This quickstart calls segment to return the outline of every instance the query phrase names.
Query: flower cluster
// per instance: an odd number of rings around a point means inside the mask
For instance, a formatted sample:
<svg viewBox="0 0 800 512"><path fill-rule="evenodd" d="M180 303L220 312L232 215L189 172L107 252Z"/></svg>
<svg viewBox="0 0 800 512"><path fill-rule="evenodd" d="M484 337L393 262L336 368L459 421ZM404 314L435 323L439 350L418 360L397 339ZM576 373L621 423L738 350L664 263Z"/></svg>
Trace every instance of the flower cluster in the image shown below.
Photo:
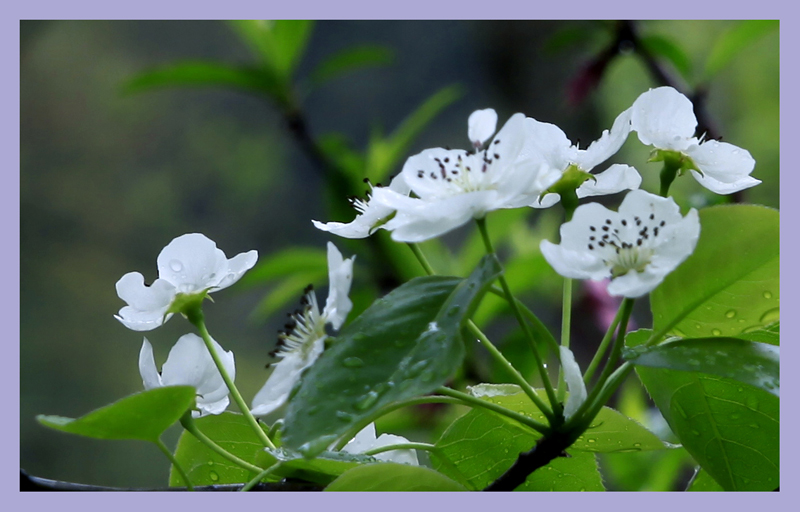
<svg viewBox="0 0 800 512"><path fill-rule="evenodd" d="M697 122L690 100L671 87L660 87L641 94L630 108L619 114L610 128L584 150L573 144L559 127L515 113L492 139L498 116L492 109L474 111L467 122L471 150L427 149L409 158L388 187L374 187L367 201L353 201L358 214L350 224L313 222L317 228L348 238L364 238L378 229L387 229L395 241L414 243L437 237L493 210L523 207L548 208L562 200L574 218L562 226L560 245L545 241L540 246L545 257L558 273L568 277L598 280L610 278L609 293L633 298L649 292L693 251L699 234L699 220L694 209L684 218L672 198L664 198L639 190L642 179L635 167L617 163L594 175L594 169L614 155L634 131L642 143L656 147L650 161L662 161L674 176L689 171L700 184L716 193L729 194L761 183L750 175L755 163L748 151L726 143L694 137ZM596 203L577 204L578 199L621 192L630 189L617 214Z"/></svg>

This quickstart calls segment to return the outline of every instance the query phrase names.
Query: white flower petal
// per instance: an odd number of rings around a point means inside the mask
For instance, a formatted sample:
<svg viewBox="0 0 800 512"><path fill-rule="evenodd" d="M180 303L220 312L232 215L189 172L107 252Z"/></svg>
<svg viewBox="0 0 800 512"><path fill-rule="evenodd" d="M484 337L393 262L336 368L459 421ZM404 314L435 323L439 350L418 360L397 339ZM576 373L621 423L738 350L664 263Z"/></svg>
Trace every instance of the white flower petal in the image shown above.
<svg viewBox="0 0 800 512"><path fill-rule="evenodd" d="M751 177L750 173L754 170L755 161L749 152L734 145L713 140L709 140L689 148L684 152L690 156L702 174L693 172L693 176L700 184L716 193L723 194L730 194L757 185L760 181Z"/></svg>
<svg viewBox="0 0 800 512"><path fill-rule="evenodd" d="M115 317L128 328L137 331L145 331L155 329L173 315L165 315L176 292L174 286L165 280L158 279L150 286L145 286L143 276L137 272L130 272L122 277L116 284L117 295L129 304L121 309Z"/></svg>
<svg viewBox="0 0 800 512"><path fill-rule="evenodd" d="M627 139L631 129L631 108L620 113L615 120L610 131L605 129L600 138L590 144L586 150L578 150L574 163L583 171L588 172L592 169L612 156L617 152Z"/></svg>
<svg viewBox="0 0 800 512"><path fill-rule="evenodd" d="M494 109L488 108L489 109L478 110L474 111L468 118L468 134L470 141L474 146L478 147L491 137L495 131L498 118L497 114Z"/></svg>
<svg viewBox="0 0 800 512"><path fill-rule="evenodd" d="M571 350L564 346L559 346L562 369L569 394L564 410L565 419L569 419L585 401L587 397L587 392L580 368Z"/></svg>
<svg viewBox="0 0 800 512"><path fill-rule="evenodd" d="M693 177L705 188L717 194L726 195L734 193L757 185L761 183L761 181L750 176L746 176L732 183L724 183L717 180L708 175L704 176L694 171L691 171Z"/></svg>
<svg viewBox="0 0 800 512"><path fill-rule="evenodd" d="M440 236L466 223L474 218L483 216L496 202L497 192L492 190L471 192L444 198L434 202L408 198L412 202L411 206L398 210L398 214L386 224L386 229L392 232L392 240L404 242L419 242Z"/></svg>
<svg viewBox="0 0 800 512"><path fill-rule="evenodd" d="M525 121L528 140L525 148L526 154L535 155L552 169L562 172L576 159L576 151L571 142L560 128L553 124L541 122L528 117Z"/></svg>
<svg viewBox="0 0 800 512"><path fill-rule="evenodd" d="M180 236L171 241L160 253L157 259L157 264L160 278L166 280L172 284L182 293L194 293L218 284L220 277L225 275L227 270L227 259L222 251L218 249L215 243L203 235L195 233Z"/></svg>
<svg viewBox="0 0 800 512"><path fill-rule="evenodd" d="M571 250L560 245L554 244L546 240L542 240L540 244L540 249L544 257L557 273L565 277L576 279L589 279L600 280L608 277L609 272L601 259L588 252Z"/></svg>
<svg viewBox="0 0 800 512"><path fill-rule="evenodd" d="M160 387L162 386L161 377L157 369L154 358L152 347L148 340L144 337L142 347L140 351L139 360L139 369L142 379L144 388L148 390Z"/></svg>
<svg viewBox="0 0 800 512"><path fill-rule="evenodd" d="M344 452L356 454L361 454L374 449L396 444L408 443L408 439L401 436L390 434L383 434L376 438L375 423L371 423L363 429L341 449ZM419 465L418 459L415 450L392 450L374 455L375 459L391 462L413 465Z"/></svg>
<svg viewBox="0 0 800 512"><path fill-rule="evenodd" d="M659 87L648 91L639 96L631 108L631 127L637 134L642 143L660 148L680 151L685 149L695 142L693 137L697 124L691 101L672 87Z"/></svg>
<svg viewBox="0 0 800 512"><path fill-rule="evenodd" d="M696 211L692 210L683 218L674 200L650 194L642 190L635 190L628 193L619 208L619 212L613 212L596 203L583 204L577 208L572 220L560 226L561 242L559 246L543 240L541 244L542 254L558 273L566 277L598 280L608 277L612 278L608 290L611 295L622 295L626 297L638 297L652 290L694 250L700 229Z"/></svg>
<svg viewBox="0 0 800 512"><path fill-rule="evenodd" d="M157 372L150 343L145 338L139 357L139 367L145 389L152 389L156 387L186 385L195 387L197 391L197 406L201 413L194 415L218 414L224 411L228 404L228 389L202 339L194 334L186 334L179 339L170 351L167 360L162 367L161 376ZM225 352L221 346L212 340L214 347L231 379L235 379L235 369L233 352Z"/></svg>
<svg viewBox="0 0 800 512"><path fill-rule="evenodd" d="M251 414L258 416L264 416L276 410L286 402L294 386L299 380L304 370L312 365L323 351L325 335L315 340L310 344L305 353L299 352L293 352L288 354L276 364L271 375L253 399Z"/></svg>
<svg viewBox="0 0 800 512"><path fill-rule="evenodd" d="M605 171L594 175L594 179L590 179L584 182L576 191L578 197L580 198L618 193L624 190L633 190L638 189L641 184L642 178L636 169L630 166L622 164L614 164Z"/></svg>
<svg viewBox="0 0 800 512"><path fill-rule="evenodd" d="M352 302L348 297L352 281L354 257L346 259L343 258L340 252L333 243L328 242L327 246L328 256L329 282L329 294L322 315L336 330L340 328L352 308Z"/></svg>
<svg viewBox="0 0 800 512"><path fill-rule="evenodd" d="M631 272L613 279L608 286L608 293L613 296L622 296L628 298L635 298L640 297L648 293L657 287L663 280L666 274L649 269L646 269L642 272Z"/></svg>
<svg viewBox="0 0 800 512"><path fill-rule="evenodd" d="M217 276L217 281L213 286L213 291L217 291L229 287L240 279L244 273L252 268L256 264L258 257L257 251L252 250L245 253L241 253L232 258L227 261L227 270Z"/></svg>

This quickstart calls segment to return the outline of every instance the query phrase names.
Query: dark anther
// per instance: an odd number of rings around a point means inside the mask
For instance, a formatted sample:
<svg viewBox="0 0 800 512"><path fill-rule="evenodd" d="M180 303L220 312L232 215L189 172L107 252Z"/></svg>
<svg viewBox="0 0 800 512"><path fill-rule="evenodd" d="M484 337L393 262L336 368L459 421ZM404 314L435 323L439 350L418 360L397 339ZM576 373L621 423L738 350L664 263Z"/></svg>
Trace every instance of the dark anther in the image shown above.
<svg viewBox="0 0 800 512"><path fill-rule="evenodd" d="M622 225L625 226L627 225L627 221L623 219L621 222Z"/></svg>
<svg viewBox="0 0 800 512"><path fill-rule="evenodd" d="M499 159L500 157L500 155L496 153L495 152L494 157L495 159Z"/></svg>
<svg viewBox="0 0 800 512"><path fill-rule="evenodd" d="M608 226L604 226L602 227L603 231L607 231L609 230Z"/></svg>
<svg viewBox="0 0 800 512"><path fill-rule="evenodd" d="M660 223L661 228L662 227L665 226L665 221L662 220Z"/></svg>
<svg viewBox="0 0 800 512"><path fill-rule="evenodd" d="M654 215L652 212L649 217L650 220L654 220Z"/></svg>
<svg viewBox="0 0 800 512"><path fill-rule="evenodd" d="M445 163L449 163L450 160L449 157L446 157L444 160Z"/></svg>
<svg viewBox="0 0 800 512"><path fill-rule="evenodd" d="M590 230L592 231L596 231L596 228L594 226L590 226Z"/></svg>
<svg viewBox="0 0 800 512"><path fill-rule="evenodd" d="M369 178L364 178L363 181L365 183L370 183L370 182Z"/></svg>
<svg viewBox="0 0 800 512"><path fill-rule="evenodd" d="M588 245L589 250L593 250L593 245L591 244Z"/></svg>
<svg viewBox="0 0 800 512"><path fill-rule="evenodd" d="M611 225L612 223L613 222L609 219L606 219L606 224Z"/></svg>
<svg viewBox="0 0 800 512"><path fill-rule="evenodd" d="M493 144L495 144L495 145L500 143L500 140L498 139L494 141Z"/></svg>

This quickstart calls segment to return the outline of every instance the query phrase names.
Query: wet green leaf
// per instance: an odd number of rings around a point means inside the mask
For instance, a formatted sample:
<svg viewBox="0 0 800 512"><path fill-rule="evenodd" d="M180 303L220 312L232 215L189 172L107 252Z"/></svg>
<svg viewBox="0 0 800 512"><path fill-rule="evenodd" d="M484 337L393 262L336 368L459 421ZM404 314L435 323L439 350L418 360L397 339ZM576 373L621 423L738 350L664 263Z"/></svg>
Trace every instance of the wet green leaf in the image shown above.
<svg viewBox="0 0 800 512"><path fill-rule="evenodd" d="M779 474L779 398L769 393L732 380L701 373L638 367L636 371L647 390L683 446L702 467L726 490L753 491L768 491L778 486Z"/></svg>
<svg viewBox="0 0 800 512"><path fill-rule="evenodd" d="M376 463L356 467L346 472L328 486L324 491L463 491L467 491L464 487L440 473L430 469L422 467L391 463Z"/></svg>
<svg viewBox="0 0 800 512"><path fill-rule="evenodd" d="M364 45L345 49L330 56L319 65L312 74L311 79L315 85L319 85L323 83L352 71L368 67L380 66L390 64L394 58L394 52L389 48L377 45Z"/></svg>
<svg viewBox="0 0 800 512"><path fill-rule="evenodd" d="M208 448L187 431L183 431L180 438L174 455L188 475L192 483L196 486L241 483L245 483L257 475L229 461ZM210 415L194 420L198 429L224 449L243 460L255 465L263 464L264 469L274 463L275 459L265 454L264 447L243 415L231 412L225 412L219 415ZM185 482L175 468L171 467L170 486L184 486ZM266 480L278 480L274 474Z"/></svg>
<svg viewBox="0 0 800 512"><path fill-rule="evenodd" d="M189 386L170 386L150 390L135 394L96 410L76 419L57 416L38 415L37 419L41 424L54 429L82 436L100 439L132 439L157 442L162 433L195 404L196 389Z"/></svg>
<svg viewBox="0 0 800 512"><path fill-rule="evenodd" d="M773 209L751 205L728 205L700 209L701 234L695 252L660 284L650 295L655 331L672 333L683 338L694 338L724 336L730 337L761 328L779 320L779 212Z"/></svg>
<svg viewBox="0 0 800 512"><path fill-rule="evenodd" d="M541 435L514 422L508 421L495 413L481 409L474 409L450 425L435 445L450 460L474 488L483 489L503 474L514 462L520 453L530 451ZM524 484L516 489L522 491L604 491L594 454L568 449L569 457L560 457L530 475ZM433 458L434 468L453 478L458 478L453 469Z"/></svg>
<svg viewBox="0 0 800 512"><path fill-rule="evenodd" d="M679 340L660 344L643 352L631 350L625 358L637 366L705 373L733 379L758 388L779 396L779 348L772 345L733 338L702 338Z"/></svg>
<svg viewBox="0 0 800 512"><path fill-rule="evenodd" d="M661 450L667 447L654 434L637 422L608 407L603 407L584 434L570 446L572 450L610 453ZM497 404L530 417L546 424L546 418L527 396L514 384L482 384L469 388L470 393L474 396ZM547 398L543 390L536 391L545 402ZM531 434L538 438L540 434L535 432ZM505 420L511 422L515 421L501 416Z"/></svg>
<svg viewBox="0 0 800 512"><path fill-rule="evenodd" d="M284 478L294 478L323 485L327 485L340 475L352 468L362 464L374 463L378 461L373 457L361 454L353 454L346 452L323 451L312 459L306 459L301 454L282 448L275 450L266 450L260 464L267 466L277 459L284 461L280 467L275 470L275 475Z"/></svg>
<svg viewBox="0 0 800 512"><path fill-rule="evenodd" d="M431 392L445 382L461 364L464 352L461 329L485 289L500 273L499 261L488 255L467 279L436 276L413 279L376 302L341 331L332 347L327 350L304 375L296 395L290 399L285 419L285 445L311 456L324 450L347 429L379 408L392 402Z"/></svg>

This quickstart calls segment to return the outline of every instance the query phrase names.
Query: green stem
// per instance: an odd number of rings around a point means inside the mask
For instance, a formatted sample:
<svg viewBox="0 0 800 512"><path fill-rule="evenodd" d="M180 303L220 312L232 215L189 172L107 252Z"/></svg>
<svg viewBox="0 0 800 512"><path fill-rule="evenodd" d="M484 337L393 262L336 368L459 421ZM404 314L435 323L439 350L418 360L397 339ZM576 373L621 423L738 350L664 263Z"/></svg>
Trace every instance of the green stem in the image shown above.
<svg viewBox="0 0 800 512"><path fill-rule="evenodd" d="M467 326L471 333L476 337L495 359L499 363L514 377L514 379L525 393L551 422L554 418L552 412L536 393L532 386L528 382L519 372L502 354L491 342L481 330L471 320L467 322Z"/></svg>
<svg viewBox="0 0 800 512"><path fill-rule="evenodd" d="M635 299L629 298L625 298L621 306L622 314L620 321L616 338L612 347L610 355L596 384L585 401L572 417L575 418L583 418L584 414L594 406L593 404L598 400L598 396L602 394L605 386L621 356L628 323ZM599 404L602 408L603 403Z"/></svg>
<svg viewBox="0 0 800 512"><path fill-rule="evenodd" d="M550 401L553 411L557 417L561 417L561 405L557 398L534 339L510 289L504 275L500 274L498 278L507 300L525 336L528 341L533 354L546 392ZM476 220L482 236L487 252L491 254L496 254L488 233L484 217Z"/></svg>
<svg viewBox="0 0 800 512"><path fill-rule="evenodd" d="M574 418L576 424L573 428L579 429L582 432L586 430L605 404L627 377L634 368L632 363L626 362L611 374L598 393L595 399L591 402L587 399L585 411L581 414L576 414ZM566 425L568 429L572 425Z"/></svg>
<svg viewBox="0 0 800 512"><path fill-rule="evenodd" d="M408 245L421 265L425 271L427 275L435 275L435 272L425 256L422 251L418 244L414 243L408 243Z"/></svg>
<svg viewBox="0 0 800 512"><path fill-rule="evenodd" d="M550 427L527 416L498 405L446 387L439 387L436 392L446 396L457 398L469 405L481 407L513 419L531 428L536 431L545 435L550 432Z"/></svg>
<svg viewBox="0 0 800 512"><path fill-rule="evenodd" d="M620 306L611 324L607 330L593 358L584 375L584 381L587 385L591 379L607 349L610 342L613 338L614 332L620 321L623 314L623 308Z"/></svg>
<svg viewBox="0 0 800 512"><path fill-rule="evenodd" d="M664 155L664 165L660 173L660 190L659 194L663 197L668 197L669 189L675 179L681 167L681 161L672 156Z"/></svg>
<svg viewBox="0 0 800 512"><path fill-rule="evenodd" d="M572 302L572 285L573 281L569 278L565 278L563 287L562 302L561 344L564 348L569 348L570 344L571 316ZM563 402L566 390L565 381L565 377L563 367L559 367L557 394L559 402Z"/></svg>
<svg viewBox="0 0 800 512"><path fill-rule="evenodd" d="M194 488L190 480L188 475L184 469L175 457L173 453L164 445L163 441L159 438L155 443L158 447L165 455L176 469L181 476L185 483L188 491L194 491Z"/></svg>
<svg viewBox="0 0 800 512"><path fill-rule="evenodd" d="M215 348L204 322L204 316L201 308L199 305L195 308L190 309L186 312L189 320L198 330L214 362L217 367L235 402L246 419L258 437L265 446L274 449L275 446L267 435L259 425L257 421L251 412L224 366Z"/></svg>
<svg viewBox="0 0 800 512"><path fill-rule="evenodd" d="M222 448L198 429L189 411L180 420L183 427L199 441L205 445L211 450L227 460L236 464L245 469L254 473L260 473L263 469L239 458Z"/></svg>
<svg viewBox="0 0 800 512"><path fill-rule="evenodd" d="M262 480L271 473L279 467L283 463L280 461L267 468L262 471L255 477L245 484L240 490L240 492L246 492L250 490Z"/></svg>
<svg viewBox="0 0 800 512"><path fill-rule="evenodd" d="M559 343L553 336L549 330L529 308L517 298L514 298L516 305L528 319L534 332L533 333L537 341L546 341L555 355L559 356ZM495 285L492 285L487 291L505 300L507 299L503 290Z"/></svg>

